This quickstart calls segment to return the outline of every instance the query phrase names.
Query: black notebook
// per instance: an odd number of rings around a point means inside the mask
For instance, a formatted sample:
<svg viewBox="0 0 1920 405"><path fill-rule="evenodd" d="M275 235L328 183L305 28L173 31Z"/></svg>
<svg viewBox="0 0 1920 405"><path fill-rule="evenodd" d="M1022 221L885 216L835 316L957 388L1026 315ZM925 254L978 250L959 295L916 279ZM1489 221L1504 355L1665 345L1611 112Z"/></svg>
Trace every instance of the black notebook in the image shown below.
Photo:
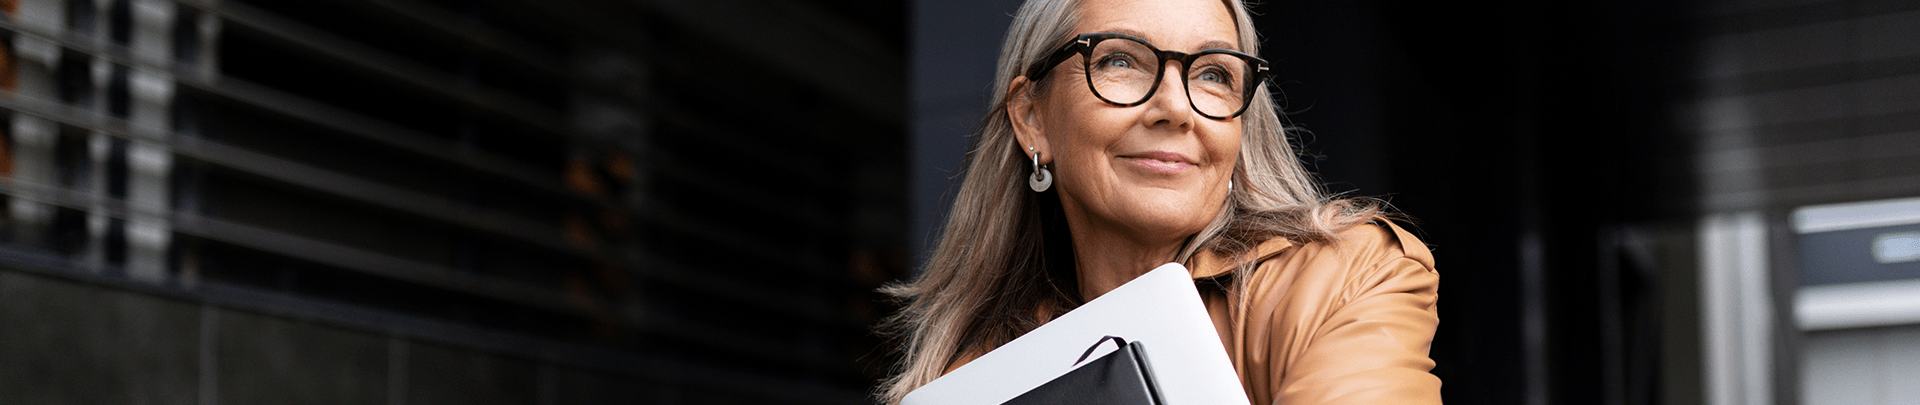
<svg viewBox="0 0 1920 405"><path fill-rule="evenodd" d="M1164 403L1147 359L1145 347L1141 342L1128 342L1119 337L1106 336L1086 351L1076 363L1083 360L1102 344L1112 340L1120 345L1120 349L1109 353L1006 402L1002 405L1073 405L1078 404L1159 405Z"/></svg>

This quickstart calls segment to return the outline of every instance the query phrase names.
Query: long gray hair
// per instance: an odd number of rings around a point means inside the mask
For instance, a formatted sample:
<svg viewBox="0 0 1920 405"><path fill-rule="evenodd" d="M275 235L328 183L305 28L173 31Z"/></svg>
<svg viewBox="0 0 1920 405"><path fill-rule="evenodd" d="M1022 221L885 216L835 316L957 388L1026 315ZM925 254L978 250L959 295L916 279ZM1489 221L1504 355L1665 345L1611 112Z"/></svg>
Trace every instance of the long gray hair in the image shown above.
<svg viewBox="0 0 1920 405"><path fill-rule="evenodd" d="M939 243L917 279L888 286L882 291L902 301L904 308L880 325L880 330L900 340L902 358L893 375L879 386L876 394L886 403L897 403L907 393L938 377L963 355L981 355L1079 305L1071 242L1056 192L1029 192L1025 179L1032 172L1029 160L1017 143L1008 112L1008 100L1019 95L1006 93L1012 80L1077 34L1078 0L1029 0L1016 11L998 62L994 97L968 152L961 185ZM1372 199L1335 199L1325 193L1296 157L1267 86L1263 85L1240 120L1244 131L1228 202L1208 226L1191 238L1175 260L1185 263L1202 249L1236 260L1259 242L1280 236L1301 243L1329 241L1341 230L1366 221L1383 211L1381 205ZM1258 55L1258 39L1244 0L1222 0L1233 15L1242 52ZM1237 272L1251 272L1252 265L1238 259Z"/></svg>

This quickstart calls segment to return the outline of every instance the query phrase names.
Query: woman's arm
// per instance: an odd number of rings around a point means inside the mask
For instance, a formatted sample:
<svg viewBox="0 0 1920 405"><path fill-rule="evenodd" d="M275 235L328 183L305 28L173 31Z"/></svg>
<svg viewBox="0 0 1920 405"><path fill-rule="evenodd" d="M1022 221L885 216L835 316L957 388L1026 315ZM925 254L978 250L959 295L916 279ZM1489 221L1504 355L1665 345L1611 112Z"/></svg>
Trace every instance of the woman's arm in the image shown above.
<svg viewBox="0 0 1920 405"><path fill-rule="evenodd" d="M1246 294L1234 316L1242 321L1233 327L1239 347L1232 352L1254 404L1440 404L1440 380L1429 372L1435 364L1427 355L1438 323L1436 308L1438 277L1430 251L1417 238L1385 221L1375 225L1361 225L1343 232L1336 243L1312 243L1275 252L1261 261L1242 291Z"/></svg>
<svg viewBox="0 0 1920 405"><path fill-rule="evenodd" d="M1310 333L1277 334L1273 344L1288 340L1285 370L1275 370L1280 376L1275 404L1440 404L1440 380L1429 372L1435 365L1428 355L1438 321L1436 311L1438 275L1420 262L1402 257L1384 263L1374 271L1362 273L1343 289L1354 294L1350 301L1336 308Z"/></svg>

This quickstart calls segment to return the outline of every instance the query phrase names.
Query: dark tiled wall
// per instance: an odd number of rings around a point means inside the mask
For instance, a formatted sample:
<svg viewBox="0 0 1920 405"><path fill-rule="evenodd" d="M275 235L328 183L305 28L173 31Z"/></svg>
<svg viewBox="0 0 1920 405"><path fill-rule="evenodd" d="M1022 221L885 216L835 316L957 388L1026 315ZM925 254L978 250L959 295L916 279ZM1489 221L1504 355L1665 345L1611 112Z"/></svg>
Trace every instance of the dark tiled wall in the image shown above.
<svg viewBox="0 0 1920 405"><path fill-rule="evenodd" d="M22 273L0 271L0 366L0 403L15 404L192 404L198 400L200 317L196 305Z"/></svg>
<svg viewBox="0 0 1920 405"><path fill-rule="evenodd" d="M349 331L303 322L233 311L218 311L207 320L217 324L213 345L216 393L222 404L284 404L288 405L355 404L381 404L386 402L388 389L388 346L386 340L374 334Z"/></svg>
<svg viewBox="0 0 1920 405"><path fill-rule="evenodd" d="M460 404L725 403L728 393L694 391L616 374L577 369L499 354L288 317L266 315L32 273L0 270L0 357L0 404L327 404Z"/></svg>
<svg viewBox="0 0 1920 405"><path fill-rule="evenodd" d="M535 365L530 362L481 354L442 346L421 344L409 346L407 356L408 381L407 398L409 405L493 405L534 403L538 379Z"/></svg>

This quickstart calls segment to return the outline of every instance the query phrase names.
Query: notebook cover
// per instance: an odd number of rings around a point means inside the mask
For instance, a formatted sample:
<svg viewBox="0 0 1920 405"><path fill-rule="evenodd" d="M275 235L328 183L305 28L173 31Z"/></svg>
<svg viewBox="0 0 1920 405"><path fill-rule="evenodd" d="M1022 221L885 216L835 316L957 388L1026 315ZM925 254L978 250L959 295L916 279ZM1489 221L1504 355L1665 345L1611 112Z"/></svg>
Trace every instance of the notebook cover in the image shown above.
<svg viewBox="0 0 1920 405"><path fill-rule="evenodd" d="M998 405L1068 373L1089 344L1109 335L1152 344L1153 368L1164 403L1175 405L1247 405L1249 401L1186 267L1171 263L1151 271L906 395L903 405ZM1112 344L1102 350L1113 351Z"/></svg>
<svg viewBox="0 0 1920 405"><path fill-rule="evenodd" d="M1010 400L1002 405L1157 405L1165 402L1160 400L1150 364L1146 361L1145 346L1140 342L1130 342L1126 349L1112 352Z"/></svg>

